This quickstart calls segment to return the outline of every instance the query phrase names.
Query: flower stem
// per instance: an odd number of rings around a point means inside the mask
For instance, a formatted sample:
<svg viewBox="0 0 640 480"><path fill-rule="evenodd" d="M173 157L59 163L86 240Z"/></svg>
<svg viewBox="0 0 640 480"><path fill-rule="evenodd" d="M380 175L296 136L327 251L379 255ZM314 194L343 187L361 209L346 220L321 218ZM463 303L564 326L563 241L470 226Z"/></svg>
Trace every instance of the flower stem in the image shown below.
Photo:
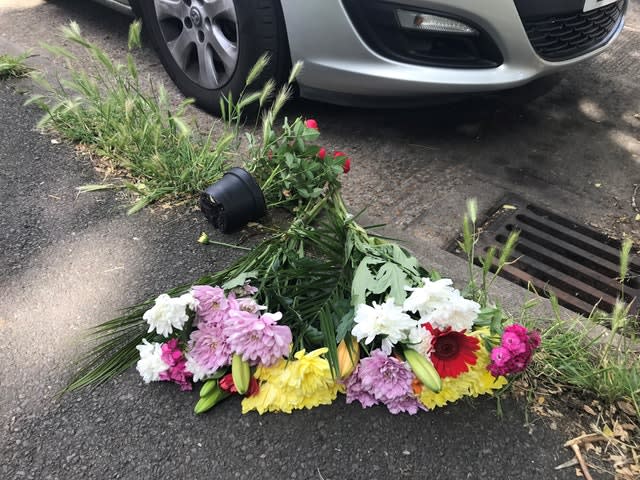
<svg viewBox="0 0 640 480"><path fill-rule="evenodd" d="M209 239L207 243L209 244L213 244L226 247L231 248L248 251L249 251L253 250L251 248L247 247L240 246L218 241L216 241Z"/></svg>

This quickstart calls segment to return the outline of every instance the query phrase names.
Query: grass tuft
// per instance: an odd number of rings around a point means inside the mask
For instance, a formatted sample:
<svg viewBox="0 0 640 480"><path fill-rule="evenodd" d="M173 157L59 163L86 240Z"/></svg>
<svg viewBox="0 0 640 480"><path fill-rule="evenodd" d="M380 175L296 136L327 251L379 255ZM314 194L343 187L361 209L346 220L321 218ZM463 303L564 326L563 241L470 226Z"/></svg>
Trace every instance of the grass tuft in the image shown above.
<svg viewBox="0 0 640 480"><path fill-rule="evenodd" d="M590 394L609 404L619 401L625 401L632 405L640 421L640 356L630 348L622 346L614 348L604 334L591 335L575 321L558 320L543 333L541 347L535 356L530 377L577 390L580 393Z"/></svg>
<svg viewBox="0 0 640 480"><path fill-rule="evenodd" d="M0 54L0 79L17 78L25 77L33 70L25 64L25 60L31 55L27 52L17 56L14 56L6 54Z"/></svg>
<svg viewBox="0 0 640 480"><path fill-rule="evenodd" d="M233 134L224 134L215 139L211 133L205 136L193 131L184 119L187 106L193 102L189 98L174 107L164 87L149 80L150 89L144 89L131 52L127 56L125 65L115 62L100 48L83 37L78 25L73 22L62 30L64 37L80 48L84 53L77 55L59 47L46 45L47 50L67 64L70 77L49 82L41 74L33 77L46 93L34 96L27 102L39 105L46 112L38 126L56 130L67 139L84 144L93 152L108 160L115 171L126 171L140 198L128 211L133 213L156 201L180 200L198 193L222 176L233 147ZM130 26L129 45L132 49L140 44L140 24L135 22Z"/></svg>

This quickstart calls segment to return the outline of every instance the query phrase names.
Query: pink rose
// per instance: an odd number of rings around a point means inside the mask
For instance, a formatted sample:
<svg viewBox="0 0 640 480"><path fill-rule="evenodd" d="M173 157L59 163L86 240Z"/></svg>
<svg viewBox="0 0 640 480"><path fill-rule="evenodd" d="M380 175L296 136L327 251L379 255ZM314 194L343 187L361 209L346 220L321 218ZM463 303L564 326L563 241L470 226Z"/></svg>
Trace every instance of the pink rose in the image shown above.
<svg viewBox="0 0 640 480"><path fill-rule="evenodd" d="M307 128L312 129L318 130L318 124L316 120L312 119L307 119L304 124Z"/></svg>

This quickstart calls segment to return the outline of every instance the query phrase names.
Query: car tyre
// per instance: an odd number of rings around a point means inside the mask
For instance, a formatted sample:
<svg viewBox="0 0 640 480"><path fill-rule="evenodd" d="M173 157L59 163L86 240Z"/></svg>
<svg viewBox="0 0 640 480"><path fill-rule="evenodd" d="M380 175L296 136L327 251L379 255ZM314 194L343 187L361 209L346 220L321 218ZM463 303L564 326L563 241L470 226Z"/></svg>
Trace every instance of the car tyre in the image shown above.
<svg viewBox="0 0 640 480"><path fill-rule="evenodd" d="M279 0L140 0L137 6L141 14L144 26L168 74L185 96L194 98L197 105L214 114L220 115L220 99L231 94L237 99L244 88L247 75L259 57L265 52L269 54L271 60L261 76L251 88L258 90L267 79L272 78L279 83L285 82L290 66L290 59L284 22Z"/></svg>

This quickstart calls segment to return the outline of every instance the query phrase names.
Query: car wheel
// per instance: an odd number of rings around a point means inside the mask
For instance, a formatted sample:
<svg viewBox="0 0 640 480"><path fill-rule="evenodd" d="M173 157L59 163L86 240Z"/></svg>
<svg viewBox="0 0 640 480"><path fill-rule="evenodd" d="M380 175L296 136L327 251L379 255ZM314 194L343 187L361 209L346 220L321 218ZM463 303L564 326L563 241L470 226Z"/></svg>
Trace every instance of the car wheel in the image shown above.
<svg viewBox="0 0 640 480"><path fill-rule="evenodd" d="M179 89L188 97L192 97L201 108L220 115L219 99L231 93L236 99L244 87L247 75L259 57L266 51L272 59L254 88L258 89L267 78L273 78L279 83L285 80L290 64L285 28L279 0L142 0L138 2L146 30L151 39L166 70Z"/></svg>

